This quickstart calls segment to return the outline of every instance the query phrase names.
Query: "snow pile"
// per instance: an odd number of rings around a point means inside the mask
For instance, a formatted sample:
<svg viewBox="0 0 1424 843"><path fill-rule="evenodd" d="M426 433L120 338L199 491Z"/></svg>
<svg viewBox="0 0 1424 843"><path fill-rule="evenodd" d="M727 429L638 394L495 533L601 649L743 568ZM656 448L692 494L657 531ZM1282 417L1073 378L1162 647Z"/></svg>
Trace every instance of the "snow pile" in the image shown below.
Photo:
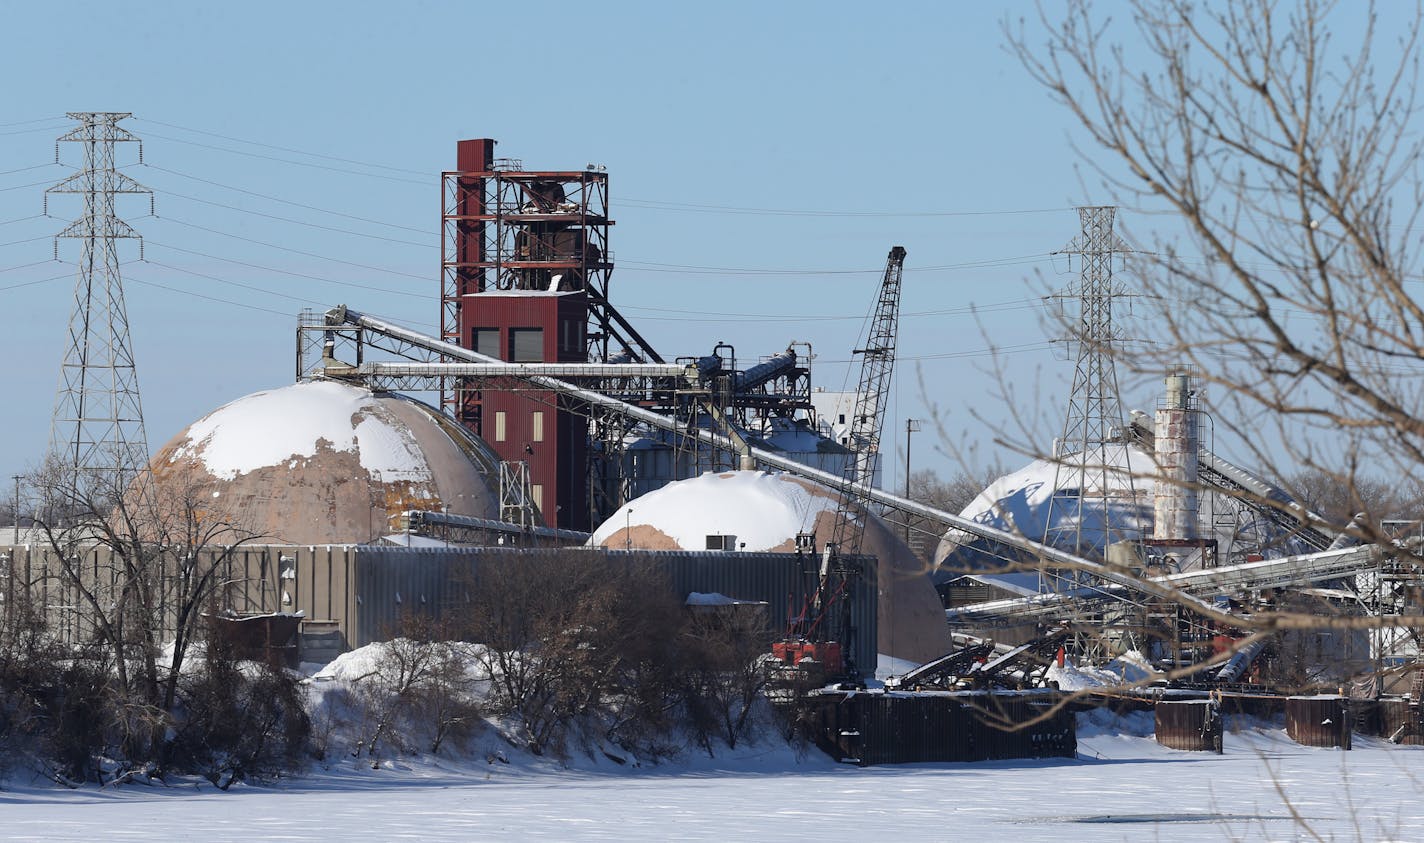
<svg viewBox="0 0 1424 843"><path fill-rule="evenodd" d="M348 651L307 679L307 711L312 720L317 766L327 771L413 770L423 767L494 769L503 772L534 767L542 771L681 766L691 758L728 760L769 754L785 759L804 756L808 747L796 741L789 745L776 728L767 728L771 709L759 703L756 731L748 730L729 748L726 741L698 739L689 721L669 726L659 737L636 733L633 743L614 736L609 721L596 716L567 724L567 742L538 751L531 743L531 726L517 713L500 714L500 696L511 690L499 673L507 660L538 657L494 652L481 645L459 642L422 642L401 638ZM625 726L625 710L616 717Z"/></svg>
<svg viewBox="0 0 1424 843"><path fill-rule="evenodd" d="M357 452L362 467L385 482L429 480L430 470L408 427L384 406L370 390L331 381L311 381L254 393L222 406L188 427L188 443L173 452L170 463L184 457L199 460L214 477L230 480L242 474L285 462L313 458L323 444L332 450Z"/></svg>
<svg viewBox="0 0 1424 843"><path fill-rule="evenodd" d="M753 552L784 548L798 533L811 531L820 512L835 512L837 502L834 493L790 475L749 470L704 475L673 483L624 505L592 534L589 545L602 545L618 531L648 525L672 539L683 550L705 550L708 535L735 535L738 549Z"/></svg>
<svg viewBox="0 0 1424 843"><path fill-rule="evenodd" d="M1100 668L1074 666L1069 659L1061 667L1055 663L1049 667L1045 677L1064 691L1079 691L1093 688L1143 684L1151 681L1157 673L1143 655L1135 650L1131 650Z"/></svg>

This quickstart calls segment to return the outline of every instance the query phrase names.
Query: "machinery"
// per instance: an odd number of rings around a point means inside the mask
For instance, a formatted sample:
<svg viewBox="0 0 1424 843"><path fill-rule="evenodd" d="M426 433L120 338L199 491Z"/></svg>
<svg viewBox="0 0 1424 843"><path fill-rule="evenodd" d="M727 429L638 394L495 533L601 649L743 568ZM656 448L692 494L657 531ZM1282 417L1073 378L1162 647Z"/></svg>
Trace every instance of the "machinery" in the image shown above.
<svg viewBox="0 0 1424 843"><path fill-rule="evenodd" d="M800 629L793 627L786 640L776 643L772 654L785 663L794 664L808 658L821 661L829 675L856 674L856 665L841 663L841 646L852 632L836 604L847 578L855 575L853 564L842 555L846 550L860 550L870 503L870 496L896 348L901 282L906 249L897 245L890 250L867 343L855 352L863 361L848 438L853 457L846 462L832 539L823 548L817 584L807 620Z"/></svg>

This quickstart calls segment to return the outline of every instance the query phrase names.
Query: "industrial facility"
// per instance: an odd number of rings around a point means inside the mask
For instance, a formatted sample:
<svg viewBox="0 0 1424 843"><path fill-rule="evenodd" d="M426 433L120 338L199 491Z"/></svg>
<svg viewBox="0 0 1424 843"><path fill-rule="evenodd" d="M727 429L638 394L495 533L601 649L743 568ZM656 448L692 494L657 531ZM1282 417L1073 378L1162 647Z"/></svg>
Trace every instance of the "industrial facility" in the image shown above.
<svg viewBox="0 0 1424 843"><path fill-rule="evenodd" d="M1424 575L1373 545L1359 545L1258 474L1216 455L1204 434L1197 372L1167 372L1156 411L1122 414L1112 367L1111 299L1124 293L1113 273L1113 208L1081 208L1081 234L1064 252L1082 258L1082 275L1065 295L1083 308L1076 374L1057 450L995 481L961 512L946 512L885 490L880 481L884 419L896 355L901 280L908 249L889 245L853 393L817 392L809 347L770 337L765 348L654 348L614 305L611 198L605 169L527 169L486 138L459 141L442 185L440 278L430 291L440 331L430 336L365 312L355 300L300 314L295 333L295 382L239 397L199 418L144 460L156 480L188 489L253 540L224 560L223 609L236 617L286 616L299 619L278 646L335 652L388 636L402 611L457 612L483 560L530 553L659 567L681 600L698 593L764 606L784 667L819 666L828 681L819 718L823 746L860 763L1073 753L1071 718L1048 717L1035 737L947 738L931 746L898 725L916 718L962 736L984 728L965 695L1025 693L1010 719L1031 720L1075 690L1090 702L1111 671L1130 687L1114 695L1163 708L1169 742L1188 702L1280 708L1303 723L1320 712L1290 698L1368 680L1367 703L1406 689L1419 648L1405 627L1253 637L1251 617L1269 607L1328 604L1340 616L1397 615L1417 611ZM96 358L73 354L53 438L62 468L79 477L143 472L132 453L144 437L123 318L103 340L110 382L80 377ZM101 197L141 188L113 170L112 144L128 140L119 115L84 114L76 136L89 146L86 190ZM4 607L12 607L56 565L57 548L19 541L5 551ZM98 259L93 301L119 282L112 223L83 232ZM894 513L932 524L939 547L923 560L883 518ZM55 618L74 610L73 585L40 588L38 602ZM1417 687L1410 706L1379 729L1420 736ZM91 416L99 392L115 418L138 420L95 433ZM1304 681L1287 680L1288 662L1319 668ZM868 700L880 664L887 691ZM84 619L68 617L63 627L82 637ZM1310 738L1348 744L1349 731ZM94 547L92 569L101 570L106 551Z"/></svg>

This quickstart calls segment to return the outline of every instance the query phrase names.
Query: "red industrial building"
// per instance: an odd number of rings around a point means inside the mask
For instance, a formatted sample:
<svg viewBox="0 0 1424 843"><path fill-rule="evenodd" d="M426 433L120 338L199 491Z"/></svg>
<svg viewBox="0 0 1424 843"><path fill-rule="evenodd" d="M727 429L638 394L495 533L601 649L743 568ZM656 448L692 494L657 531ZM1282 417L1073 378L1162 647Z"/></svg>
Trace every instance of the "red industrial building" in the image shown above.
<svg viewBox="0 0 1424 843"><path fill-rule="evenodd" d="M608 280L613 265L608 246L608 177L601 168L567 171L525 171L519 162L494 158L494 139L459 141L456 171L443 174L441 332L444 340L504 361L577 363L608 360L610 340L622 359L662 361L607 303ZM589 530L588 420L556 393L536 390L478 390L454 379L442 388L443 407L493 447L502 460L528 463L529 494L547 524L579 530Z"/></svg>

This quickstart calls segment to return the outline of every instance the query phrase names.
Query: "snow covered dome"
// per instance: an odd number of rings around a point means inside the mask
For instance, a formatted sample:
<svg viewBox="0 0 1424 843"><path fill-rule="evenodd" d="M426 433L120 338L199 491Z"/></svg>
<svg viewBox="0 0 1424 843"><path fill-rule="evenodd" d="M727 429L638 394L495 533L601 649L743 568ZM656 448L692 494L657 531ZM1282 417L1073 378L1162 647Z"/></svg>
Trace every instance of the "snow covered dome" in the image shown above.
<svg viewBox="0 0 1424 843"><path fill-rule="evenodd" d="M1055 460L1040 459L993 482L959 513L965 518L1073 553L1081 531L1083 556L1100 560L1107 554L1104 545L1110 532L1114 541L1150 538L1154 521L1153 503L1157 470L1153 455L1137 444L1114 444L1105 449L1107 495L1093 488L1085 496L1078 487L1080 455L1070 454ZM1311 551L1311 546L1273 522L1243 507L1240 502L1207 486L1202 489L1198 519L1198 534L1215 540L1219 559L1228 560L1257 552L1268 558ZM962 574L1003 568L1006 561L994 554L1002 549L958 529L945 532L935 553L934 579L940 585ZM1034 571L995 574L989 579L1009 590L1038 590L1038 574ZM1184 569L1201 563L1198 556L1184 560ZM1277 490L1283 501L1289 498Z"/></svg>
<svg viewBox="0 0 1424 843"><path fill-rule="evenodd" d="M451 513L490 518L498 516L498 498L491 488L498 460L481 442L433 408L406 397L334 381L318 380L257 392L231 402L204 416L169 441L152 460L155 476L197 485L232 520L272 541L299 544L359 543L391 531L394 517L403 511L448 509Z"/></svg>
<svg viewBox="0 0 1424 843"><path fill-rule="evenodd" d="M1080 528L1086 555L1101 559L1105 551L1102 545L1110 531L1114 540L1138 539L1151 530L1153 511L1153 478L1157 470L1152 456L1138 446L1118 444L1105 449L1107 495L1094 489L1083 500L1080 520L1077 455L1070 454L1057 460L1040 459L995 480L959 513L963 518L1073 552ZM986 567L1001 567L1005 562L988 554L984 540L952 528L941 539L934 558L937 580ZM1037 587L1037 573L1027 572L1020 575Z"/></svg>
<svg viewBox="0 0 1424 843"><path fill-rule="evenodd" d="M738 550L750 552L794 552L797 533L813 533L819 547L832 537L838 500L837 492L793 475L750 471L735 471L704 475L671 483L623 506L593 533L589 543L596 546L658 550L706 550L708 536L732 536ZM879 560L878 652L918 663L943 655L950 646L943 610L925 567L878 516L861 514L868 519L861 547L848 550L875 556Z"/></svg>

